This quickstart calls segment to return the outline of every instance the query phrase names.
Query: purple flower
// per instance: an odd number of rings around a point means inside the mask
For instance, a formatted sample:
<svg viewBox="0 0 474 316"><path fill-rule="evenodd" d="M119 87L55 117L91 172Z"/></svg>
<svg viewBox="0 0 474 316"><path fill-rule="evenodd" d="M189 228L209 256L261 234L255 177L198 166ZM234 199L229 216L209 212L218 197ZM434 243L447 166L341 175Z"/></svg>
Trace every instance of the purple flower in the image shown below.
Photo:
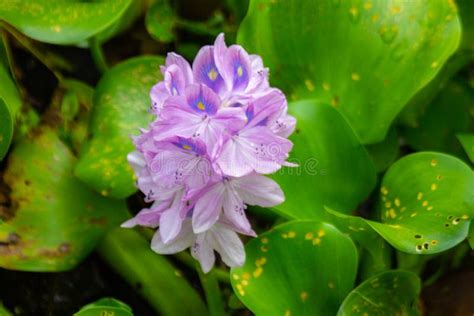
<svg viewBox="0 0 474 316"><path fill-rule="evenodd" d="M174 53L168 54L165 65L160 68L164 79L151 89L152 112L158 117L134 139L136 150L128 155L128 159L137 177L137 186L145 196L145 201L151 204L125 223L121 227L144 226L158 228L152 242L152 249L161 254L175 253L190 247L192 254L201 264L203 271L208 272L213 266L215 259L214 251L218 252L225 263L231 267L242 265L245 260L244 246L236 233L256 236L246 215L247 205L257 205L263 207L271 207L284 202L284 195L277 183L264 175L276 172L283 166L294 166L286 161L293 144L286 138L294 131L296 120L287 113L287 102L282 92L268 85L268 72L259 56L249 54L237 44L227 47L221 33L213 46L205 46L200 50L191 66L185 59Z"/></svg>

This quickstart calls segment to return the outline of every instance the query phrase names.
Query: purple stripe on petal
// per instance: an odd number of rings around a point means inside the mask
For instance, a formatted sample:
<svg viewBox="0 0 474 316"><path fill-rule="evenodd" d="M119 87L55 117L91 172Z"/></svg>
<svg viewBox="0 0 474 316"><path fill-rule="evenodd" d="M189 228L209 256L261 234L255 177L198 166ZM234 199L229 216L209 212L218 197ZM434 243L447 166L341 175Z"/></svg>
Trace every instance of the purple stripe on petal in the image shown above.
<svg viewBox="0 0 474 316"><path fill-rule="evenodd" d="M223 79L218 70L214 60L213 51L213 46L204 46L198 53L193 63L193 73L195 82L204 84L210 88L217 93L223 88L224 84Z"/></svg>
<svg viewBox="0 0 474 316"><path fill-rule="evenodd" d="M188 104L195 112L210 115L214 115L217 111L219 107L220 103L220 98L211 89L206 86L201 84L202 85L192 85L187 88L185 92L185 96Z"/></svg>
<svg viewBox="0 0 474 316"><path fill-rule="evenodd" d="M206 147L205 143L197 139L185 138L181 137L177 137L177 140L172 143L179 148L196 154L202 156L206 154Z"/></svg>

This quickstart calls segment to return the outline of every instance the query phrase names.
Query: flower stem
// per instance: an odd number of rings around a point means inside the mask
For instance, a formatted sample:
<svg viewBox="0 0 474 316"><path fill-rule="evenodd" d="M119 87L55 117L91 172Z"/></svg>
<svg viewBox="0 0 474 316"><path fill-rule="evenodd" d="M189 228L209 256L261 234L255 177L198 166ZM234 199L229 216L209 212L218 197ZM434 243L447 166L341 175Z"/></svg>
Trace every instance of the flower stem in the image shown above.
<svg viewBox="0 0 474 316"><path fill-rule="evenodd" d="M198 263L196 263L196 270L198 273L202 287L203 287L205 294L210 316L222 316L226 315L222 299L221 292L216 275L212 269L208 274L204 274L201 269Z"/></svg>
<svg viewBox="0 0 474 316"><path fill-rule="evenodd" d="M92 37L89 41L89 46L91 53L92 58L98 70L102 73L103 73L108 70L108 67L104 53L101 45L95 37Z"/></svg>

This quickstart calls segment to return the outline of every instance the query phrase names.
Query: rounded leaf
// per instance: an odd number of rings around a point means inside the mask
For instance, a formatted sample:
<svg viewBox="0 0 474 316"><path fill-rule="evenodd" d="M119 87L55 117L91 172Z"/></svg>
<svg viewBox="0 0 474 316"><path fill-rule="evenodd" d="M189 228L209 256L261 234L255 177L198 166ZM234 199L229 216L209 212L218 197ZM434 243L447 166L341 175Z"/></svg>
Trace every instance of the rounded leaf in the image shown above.
<svg viewBox="0 0 474 316"><path fill-rule="evenodd" d="M419 254L431 254L440 252L453 247L465 239L468 233L469 221L474 215L474 174L470 167L457 158L445 154L430 152L421 152L404 157L396 162L388 171L382 181L380 208L382 215L382 223L367 221L372 227L397 249L405 252Z"/></svg>
<svg viewBox="0 0 474 316"><path fill-rule="evenodd" d="M104 298L92 303L91 303L81 308L82 309L73 315L76 316L100 316L104 315L123 316L133 316L132 310L129 306L122 302L118 300L111 298Z"/></svg>
<svg viewBox="0 0 474 316"><path fill-rule="evenodd" d="M256 315L334 315L343 299L353 287L357 270L357 251L351 239L339 231L331 225L314 221L294 221L276 227L268 232L249 242L246 246L247 259L243 267L232 269L231 274L232 285L240 300Z"/></svg>
<svg viewBox="0 0 474 316"><path fill-rule="evenodd" d="M161 79L158 66L164 62L161 57L144 56L131 59L124 62L107 71L96 87L94 98L94 106L89 127L90 137L81 150L79 160L75 170L76 176L84 182L103 195L118 198L124 198L136 191L133 172L127 161L127 154L134 150L131 135L139 133L139 128L146 128L153 117L148 111L151 103L149 94L152 86Z"/></svg>

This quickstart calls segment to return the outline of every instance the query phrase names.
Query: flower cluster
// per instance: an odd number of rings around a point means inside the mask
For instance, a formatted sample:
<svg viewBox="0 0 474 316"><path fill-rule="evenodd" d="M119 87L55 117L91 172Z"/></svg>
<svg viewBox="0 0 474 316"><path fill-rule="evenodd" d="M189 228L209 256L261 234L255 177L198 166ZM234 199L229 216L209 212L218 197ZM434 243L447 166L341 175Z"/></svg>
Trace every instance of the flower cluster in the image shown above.
<svg viewBox="0 0 474 316"><path fill-rule="evenodd" d="M215 258L214 250L218 252L225 263L230 266L241 266L245 260L245 251L237 233L256 236L245 214L246 205L269 207L279 204L284 201L284 195L277 183L264 175L277 171L284 165L292 165L286 161L293 144L286 138L294 131L295 119L287 113L287 102L282 92L268 85L268 72L259 56L249 54L237 44L227 47L222 34L217 37L214 45L201 48L191 67L185 59L174 53L168 54L165 65L160 68L164 79L151 89L152 110L157 119L134 140L137 150L127 156L137 176L137 185L151 205L123 224L123 228L137 225L158 228L152 241L152 249L161 254L175 253L191 247L192 256L199 261L204 272L208 272L214 264Z"/></svg>

